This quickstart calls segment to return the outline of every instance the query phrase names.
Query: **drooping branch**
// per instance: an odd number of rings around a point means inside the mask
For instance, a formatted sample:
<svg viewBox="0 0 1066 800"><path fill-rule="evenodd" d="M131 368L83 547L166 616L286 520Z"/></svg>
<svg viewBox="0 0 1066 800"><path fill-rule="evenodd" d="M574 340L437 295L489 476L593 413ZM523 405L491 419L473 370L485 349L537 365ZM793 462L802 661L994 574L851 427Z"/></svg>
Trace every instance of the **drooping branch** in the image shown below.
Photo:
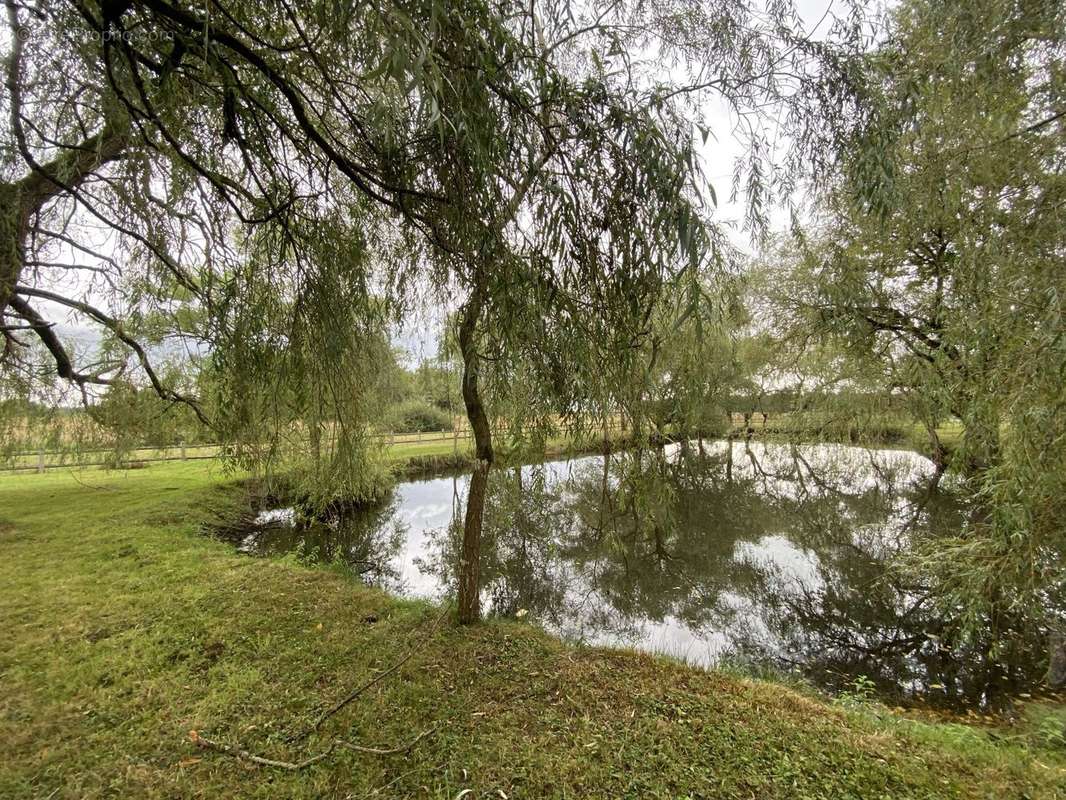
<svg viewBox="0 0 1066 800"><path fill-rule="evenodd" d="M64 346L53 330L53 323L46 321L29 303L14 294L8 301L8 306L29 324L25 328L33 330L55 360L57 375L83 387L87 384L109 385L111 380L98 375L92 375L78 372L74 367L71 359Z"/></svg>
<svg viewBox="0 0 1066 800"><path fill-rule="evenodd" d="M12 124L16 131L16 140L19 146L20 153L32 171L16 184L26 221L49 201L64 193L69 194L95 170L101 166L120 157L128 144L128 133L121 123L107 122L100 132L78 144L65 146L64 152L45 164L38 163L30 151L21 128L21 120L13 120ZM13 114L17 113L17 103L12 101Z"/></svg>
<svg viewBox="0 0 1066 800"><path fill-rule="evenodd" d="M29 170L26 176L2 187L3 213L7 216L6 241L2 243L3 261L0 265L0 313L9 306L29 325L55 360L57 375L84 388L86 384L109 385L113 380L97 374L79 372L51 325L22 297L36 297L53 301L81 312L110 330L134 352L157 394L164 399L189 405L203 424L210 424L198 403L193 399L163 385L153 367L143 346L127 333L118 321L90 305L47 291L19 284L23 269L35 260L26 257L31 222L51 200L64 196L73 198L116 230L122 227L108 220L81 195L78 188L100 167L121 157L129 146L129 126L123 118L106 118L101 130L78 143L58 145L61 151L50 160L42 163L33 153L24 127L22 84L22 60L27 31L19 18L17 3L7 0L6 6L9 25L14 33L14 44L6 65L5 82L9 98L9 121L16 148Z"/></svg>
<svg viewBox="0 0 1066 800"><path fill-rule="evenodd" d="M137 4L174 23L192 36L209 39L240 57L273 85L286 101L301 129L316 146L322 150L334 165L363 192L376 201L402 211L408 210L403 197L425 197L438 200L443 198L406 187L390 185L365 166L357 163L341 154L312 121L305 102L296 88L260 54L241 40L191 13L160 0L142 0Z"/></svg>
<svg viewBox="0 0 1066 800"><path fill-rule="evenodd" d="M119 157L126 147L127 139L124 125L109 119L100 131L80 143L67 146L48 163L39 163L30 149L23 123L22 76L23 47L29 33L18 17L17 4L12 0L6 0L8 22L14 34L12 50L7 60L5 81L9 102L9 121L17 150L31 171L20 180L0 187L0 211L6 218L4 234L7 241L0 243L0 312L5 308L21 275L31 220L48 201L64 193L69 194L99 166Z"/></svg>
<svg viewBox="0 0 1066 800"><path fill-rule="evenodd" d="M15 290L19 295L36 297L58 303L86 315L109 330L135 353L155 392L163 399L183 403L192 409L202 424L212 426L197 400L164 385L152 365L145 348L126 331L120 321L87 303L69 298L51 291L20 285ZM41 329L35 329L40 336Z"/></svg>

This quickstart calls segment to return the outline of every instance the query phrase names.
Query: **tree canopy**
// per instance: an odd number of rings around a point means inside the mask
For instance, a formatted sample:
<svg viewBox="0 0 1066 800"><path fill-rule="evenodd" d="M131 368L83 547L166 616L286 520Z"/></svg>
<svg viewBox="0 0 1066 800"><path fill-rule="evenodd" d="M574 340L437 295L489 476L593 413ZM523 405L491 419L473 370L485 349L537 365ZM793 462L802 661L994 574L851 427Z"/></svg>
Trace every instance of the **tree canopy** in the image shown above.
<svg viewBox="0 0 1066 800"><path fill-rule="evenodd" d="M1062 621L1066 448L1063 377L1066 372L1064 238L1066 130L1063 117L1066 11L1061 4L989 1L962 5L914 0L894 10L890 35L869 58L865 88L874 112L845 151L841 179L828 195L820 222L776 258L792 265L777 305L798 346L816 346L835 358L833 373L857 375L884 394L899 397L930 437L929 450L941 469L960 473L972 510L960 535L927 541L912 560L912 568L935 580L935 596L947 616L962 615L970 632L991 631L998 646L1009 647L1018 626L1058 627ZM937 426L949 419L962 423L961 440L950 450L938 439Z"/></svg>

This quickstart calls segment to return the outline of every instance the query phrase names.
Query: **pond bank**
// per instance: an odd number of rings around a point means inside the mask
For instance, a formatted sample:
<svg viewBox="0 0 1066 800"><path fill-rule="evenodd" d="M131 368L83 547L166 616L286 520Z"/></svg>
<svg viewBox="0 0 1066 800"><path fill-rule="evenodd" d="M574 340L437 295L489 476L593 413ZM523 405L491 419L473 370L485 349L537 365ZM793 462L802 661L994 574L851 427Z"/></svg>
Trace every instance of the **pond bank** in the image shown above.
<svg viewBox="0 0 1066 800"><path fill-rule="evenodd" d="M202 464L179 464L126 473L51 474L0 478L0 673L4 689L0 704L5 756L0 772L0 796L74 798L121 796L361 797L377 791L384 797L494 797L1055 797L1066 776L1066 764L1055 754L965 727L905 720L875 706L831 705L783 687L627 652L575 649L519 623L495 623L464 630L436 620L441 612L425 604L401 601L332 573L287 561L247 559L198 534L203 522L232 513L239 499L218 472ZM430 731L408 752L385 755L342 751L297 773L252 765L196 746L189 732L277 759L298 761L339 739L386 750ZM413 655L296 746L285 741L323 710L413 651Z"/></svg>

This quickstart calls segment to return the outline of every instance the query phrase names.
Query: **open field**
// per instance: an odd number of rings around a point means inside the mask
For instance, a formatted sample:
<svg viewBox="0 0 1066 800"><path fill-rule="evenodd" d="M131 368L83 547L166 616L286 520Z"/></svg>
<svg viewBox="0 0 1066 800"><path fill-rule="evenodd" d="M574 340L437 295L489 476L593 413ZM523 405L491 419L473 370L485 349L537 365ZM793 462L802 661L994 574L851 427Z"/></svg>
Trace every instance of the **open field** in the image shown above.
<svg viewBox="0 0 1066 800"><path fill-rule="evenodd" d="M441 619L439 609L391 598L335 571L242 556L199 533L202 523L234 513L242 493L209 462L187 462L130 471L0 476L0 731L6 748L0 772L0 796L18 798L167 797L702 797L743 798L1058 797L1066 786L1066 759L1019 737L992 735L965 726L909 721L876 706L831 704L785 687L627 652L572 648L518 622L496 622L462 630ZM340 750L298 773L254 764L195 745L189 733L292 762L326 750L334 739L386 749L405 743L430 730L409 752L385 755ZM323 710L409 653L414 654L296 746L283 741Z"/></svg>
<svg viewBox="0 0 1066 800"><path fill-rule="evenodd" d="M370 437L383 446L392 460L403 462L422 457L461 456L472 452L469 428L458 427L451 431L431 431L416 433L375 433ZM117 452L113 449L87 449L52 450L41 447L38 451L17 453L9 457L6 463L0 465L0 472L42 472L46 470L116 466ZM180 461L213 460L222 455L223 448L218 444L208 443L161 447L148 445L125 450L121 453L122 465ZM561 452L574 440L564 431L547 443L547 452ZM619 426L613 426L607 430L608 440L616 440L625 435ZM594 446L603 440L597 438L590 443Z"/></svg>
<svg viewBox="0 0 1066 800"><path fill-rule="evenodd" d="M115 451L106 449L75 450L48 450L43 448L34 453L22 453L12 456L8 466L0 468L4 471L35 471L70 468L112 466ZM374 437L384 443L386 447L406 453L409 446L412 453L441 454L467 447L468 431L442 431L416 434L381 434ZM145 446L124 451L122 455L125 462L143 462L205 460L217 458L223 449L217 444L198 444L185 446L177 445L167 447Z"/></svg>

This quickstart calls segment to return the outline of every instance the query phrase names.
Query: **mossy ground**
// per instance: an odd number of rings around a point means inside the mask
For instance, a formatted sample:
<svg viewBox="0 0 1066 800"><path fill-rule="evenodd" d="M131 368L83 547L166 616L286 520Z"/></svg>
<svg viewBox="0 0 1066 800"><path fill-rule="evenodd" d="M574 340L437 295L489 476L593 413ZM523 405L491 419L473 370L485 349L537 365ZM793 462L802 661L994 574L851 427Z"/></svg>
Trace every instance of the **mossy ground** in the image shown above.
<svg viewBox="0 0 1066 800"><path fill-rule="evenodd" d="M1063 797L1066 761L1051 750L963 726L908 721L881 709L830 704L784 687L632 653L574 648L516 621L458 629L428 605L397 600L327 569L245 557L199 533L204 522L231 514L240 500L230 481L204 461L122 472L87 471L0 477L0 798L187 797L394 797L485 798L748 798ZM298 761L337 738L382 748L396 745L429 728L434 729L407 753L387 756L342 752L295 774L254 765L195 745L189 731L276 758ZM283 741L323 709L415 647L415 655L296 747Z"/></svg>

